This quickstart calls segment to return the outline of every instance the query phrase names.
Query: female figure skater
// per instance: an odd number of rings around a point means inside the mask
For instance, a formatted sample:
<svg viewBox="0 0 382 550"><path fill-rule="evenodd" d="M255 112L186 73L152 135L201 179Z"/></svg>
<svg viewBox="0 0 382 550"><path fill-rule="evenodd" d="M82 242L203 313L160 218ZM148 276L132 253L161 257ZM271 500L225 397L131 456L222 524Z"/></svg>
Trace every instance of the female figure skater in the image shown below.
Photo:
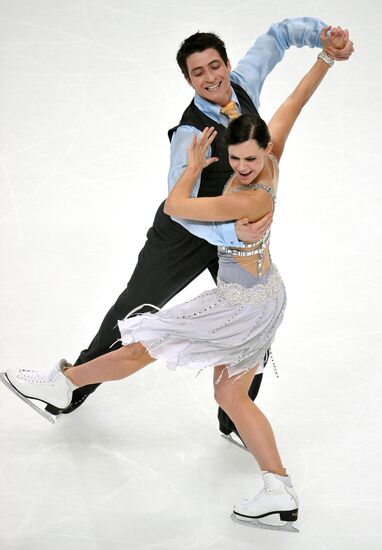
<svg viewBox="0 0 382 550"><path fill-rule="evenodd" d="M163 360L171 370L183 365L198 369L214 367L214 389L216 401L234 422L247 448L254 456L263 472L264 489L252 498L244 500L234 506L233 518L237 521L275 529L275 525L260 524L259 519L274 514L279 514L282 529L295 530L292 524L298 517L298 499L279 454L272 429L266 417L247 395L254 372L262 371L264 352L268 350L283 316L286 300L283 282L269 255L269 230L258 242L246 244L245 251L228 247L219 247L219 272L217 288L203 293L187 303L157 312L128 317L119 322L123 347L75 368L63 360L48 374L40 371L8 370L3 377L22 398L36 399L63 410L71 401L72 391L78 387L127 377L157 359ZM273 116L268 126L258 116L244 115L232 121L227 131L228 154L233 173L221 197L190 198L194 182L204 168L219 159L206 159L206 153L216 134L213 128L206 128L199 139L195 138L189 149L187 168L169 195L165 207L166 213L176 217L206 221L234 220L246 217L253 222L274 209L278 182L278 165L289 133L302 108L317 88L333 61L322 51L315 64ZM339 45L347 39L347 32L335 28L332 32Z"/></svg>

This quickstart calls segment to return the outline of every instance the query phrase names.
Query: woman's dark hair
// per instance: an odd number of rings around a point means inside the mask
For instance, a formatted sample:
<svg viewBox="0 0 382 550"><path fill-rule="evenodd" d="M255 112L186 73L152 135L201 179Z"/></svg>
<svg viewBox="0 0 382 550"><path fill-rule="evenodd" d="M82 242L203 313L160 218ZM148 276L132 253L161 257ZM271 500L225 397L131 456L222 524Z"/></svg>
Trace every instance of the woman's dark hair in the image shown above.
<svg viewBox="0 0 382 550"><path fill-rule="evenodd" d="M187 58L194 53L198 52L202 52L207 49L212 48L218 52L225 65L227 65L228 59L224 42L220 38L219 36L213 33L205 33L197 32L184 40L180 46L176 58L177 62L184 76L189 79L187 64Z"/></svg>
<svg viewBox="0 0 382 550"><path fill-rule="evenodd" d="M249 140L255 140L260 148L265 149L270 141L271 139L269 131L267 126L263 119L258 115L252 114L247 114L239 117L230 122L225 134L225 141L228 146L242 143Z"/></svg>

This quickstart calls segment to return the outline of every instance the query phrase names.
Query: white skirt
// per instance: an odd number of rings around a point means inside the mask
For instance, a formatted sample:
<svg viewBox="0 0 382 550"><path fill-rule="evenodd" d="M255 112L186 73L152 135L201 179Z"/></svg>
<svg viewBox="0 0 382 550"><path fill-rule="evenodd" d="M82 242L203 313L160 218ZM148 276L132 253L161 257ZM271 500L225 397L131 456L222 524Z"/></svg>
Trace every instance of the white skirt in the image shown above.
<svg viewBox="0 0 382 550"><path fill-rule="evenodd" d="M276 331L282 320L286 302L285 287L277 270L273 264L271 273L266 283L247 288L235 283L225 283L218 280L217 288L204 292L186 303L153 313L146 313L126 318L118 323L122 344L127 345L136 342L141 342L152 357L164 361L168 368L187 367L199 370L225 364L229 377L244 373L258 365L257 374L263 371L263 356L270 347Z"/></svg>

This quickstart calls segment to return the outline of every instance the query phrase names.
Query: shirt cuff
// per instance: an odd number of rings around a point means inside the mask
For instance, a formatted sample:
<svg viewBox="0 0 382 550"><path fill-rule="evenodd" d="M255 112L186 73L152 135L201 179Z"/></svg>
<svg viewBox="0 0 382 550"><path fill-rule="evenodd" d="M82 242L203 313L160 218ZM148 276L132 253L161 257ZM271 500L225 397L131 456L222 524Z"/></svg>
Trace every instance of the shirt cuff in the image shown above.
<svg viewBox="0 0 382 550"><path fill-rule="evenodd" d="M230 222L228 223L219 224L219 229L222 235L222 239L226 246L242 247L243 243L238 240L235 229L235 223Z"/></svg>

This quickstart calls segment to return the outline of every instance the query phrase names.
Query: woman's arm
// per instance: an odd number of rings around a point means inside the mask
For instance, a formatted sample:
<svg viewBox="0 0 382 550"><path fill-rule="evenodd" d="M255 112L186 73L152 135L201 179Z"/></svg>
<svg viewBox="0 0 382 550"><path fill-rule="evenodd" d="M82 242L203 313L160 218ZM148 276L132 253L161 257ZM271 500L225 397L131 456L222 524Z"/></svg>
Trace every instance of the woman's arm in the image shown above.
<svg viewBox="0 0 382 550"><path fill-rule="evenodd" d="M304 77L293 92L279 108L274 115L268 125L273 145L272 152L278 161L281 158L287 138L294 124L302 109L316 90L330 68L329 64L321 59L317 59L316 63ZM348 32L338 28L331 30L331 38L332 44L337 44L340 48L342 44L346 44L348 40ZM324 40L324 34L321 39Z"/></svg>
<svg viewBox="0 0 382 550"><path fill-rule="evenodd" d="M164 206L164 212L169 215L184 219L204 221L226 221L247 218L254 222L273 210L270 195L261 189L253 191L241 191L217 197L194 198L190 196L195 182L204 168L217 161L216 157L205 159L206 152L216 135L214 128L206 128L198 140L196 134L188 152L188 162L187 167L169 194Z"/></svg>
<svg viewBox="0 0 382 550"><path fill-rule="evenodd" d="M261 189L250 191L239 191L222 196L216 197L211 197L193 198L185 191L167 199L164 206L164 212L169 215L184 219L204 221L232 221L246 218L251 222L257 221L272 211L272 204L268 193ZM186 170L179 181L185 181L193 176L188 174Z"/></svg>

